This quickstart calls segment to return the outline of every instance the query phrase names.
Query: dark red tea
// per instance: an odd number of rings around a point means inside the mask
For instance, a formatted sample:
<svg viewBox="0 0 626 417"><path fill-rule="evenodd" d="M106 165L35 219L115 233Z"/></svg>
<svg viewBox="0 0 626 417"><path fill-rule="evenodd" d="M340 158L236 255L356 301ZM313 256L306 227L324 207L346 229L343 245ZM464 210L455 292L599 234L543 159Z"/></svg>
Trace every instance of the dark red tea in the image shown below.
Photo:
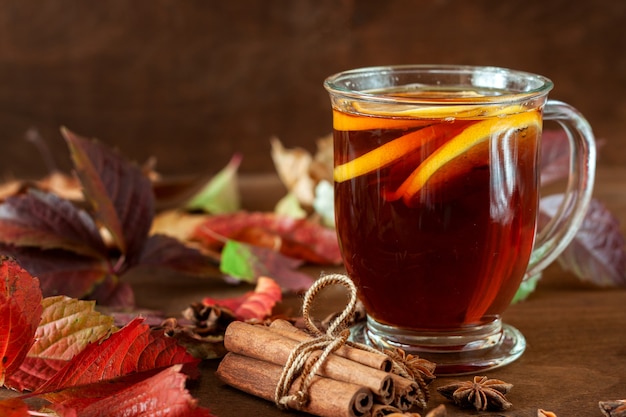
<svg viewBox="0 0 626 417"><path fill-rule="evenodd" d="M538 136L541 130L540 113L515 106L493 110L477 106L463 106L455 117L423 111L402 115L334 112L335 204L338 235L348 274L355 281L368 314L378 322L414 330L456 329L490 322L508 306L525 273L534 239L538 200L537 181Z"/></svg>

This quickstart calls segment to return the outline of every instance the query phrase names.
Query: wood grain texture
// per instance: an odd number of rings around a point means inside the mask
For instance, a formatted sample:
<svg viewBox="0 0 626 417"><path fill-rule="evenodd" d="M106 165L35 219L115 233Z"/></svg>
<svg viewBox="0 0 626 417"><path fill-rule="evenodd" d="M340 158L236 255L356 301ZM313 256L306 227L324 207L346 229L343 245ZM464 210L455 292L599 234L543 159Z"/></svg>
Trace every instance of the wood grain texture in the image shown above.
<svg viewBox="0 0 626 417"><path fill-rule="evenodd" d="M416 63L450 63L503 66L540 73L556 81L552 97L570 102L587 116L599 137L607 140L601 162L620 165L626 161L626 30L626 2L610 0L584 0L574 4L566 0L496 2L488 0L391 0L383 2L370 0L243 0L239 1L113 0L92 3L78 0L51 0L44 2L0 1L0 176L39 176L47 171L35 147L23 140L26 129L36 127L53 149L54 158L63 170L69 166L66 149L58 130L62 124L82 135L96 137L141 162L154 155L161 171L167 174L211 173L224 166L234 152L244 153L242 172L272 172L269 138L276 135L288 146L302 146L313 151L316 138L331 132L329 101L321 81L332 73L359 66Z"/></svg>

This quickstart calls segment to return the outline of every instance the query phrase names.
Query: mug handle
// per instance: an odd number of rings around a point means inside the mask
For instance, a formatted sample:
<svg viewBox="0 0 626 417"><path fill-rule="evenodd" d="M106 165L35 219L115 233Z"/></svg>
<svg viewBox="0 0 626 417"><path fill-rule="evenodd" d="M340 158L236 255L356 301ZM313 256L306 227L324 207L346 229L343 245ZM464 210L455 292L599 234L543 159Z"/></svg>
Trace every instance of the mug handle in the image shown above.
<svg viewBox="0 0 626 417"><path fill-rule="evenodd" d="M538 275L562 253L572 241L583 221L592 196L595 175L596 155L596 148L594 135L588 122L575 108L566 103L555 100L548 100L544 109L543 119L555 121L566 131L569 140L570 150L569 176L564 197L555 217L550 220L537 236L525 277L527 279Z"/></svg>

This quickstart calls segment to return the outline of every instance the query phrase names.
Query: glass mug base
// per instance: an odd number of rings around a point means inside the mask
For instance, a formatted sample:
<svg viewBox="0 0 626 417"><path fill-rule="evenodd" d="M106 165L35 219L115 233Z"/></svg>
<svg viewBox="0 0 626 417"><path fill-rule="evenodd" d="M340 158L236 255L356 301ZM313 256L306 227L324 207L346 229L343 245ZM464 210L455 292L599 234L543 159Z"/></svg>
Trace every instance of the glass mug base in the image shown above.
<svg viewBox="0 0 626 417"><path fill-rule="evenodd" d="M474 374L509 364L521 356L525 349L526 343L524 336L514 327L504 323L499 318L485 325L455 331L443 332L417 332L385 325L374 320L368 316L367 321L356 325L351 328L351 341L362 343L381 349L399 348L410 354L432 361L436 364L435 375L457 375Z"/></svg>

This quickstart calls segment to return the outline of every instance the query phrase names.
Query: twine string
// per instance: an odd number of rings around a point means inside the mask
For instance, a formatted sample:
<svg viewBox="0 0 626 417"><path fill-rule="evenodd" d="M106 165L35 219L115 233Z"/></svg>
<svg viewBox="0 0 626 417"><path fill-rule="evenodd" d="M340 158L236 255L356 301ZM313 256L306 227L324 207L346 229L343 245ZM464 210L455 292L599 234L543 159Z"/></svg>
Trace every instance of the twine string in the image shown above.
<svg viewBox="0 0 626 417"><path fill-rule="evenodd" d="M393 351L381 351L369 345L348 340L350 335L349 327L352 323L358 302L356 286L348 276L341 274L329 274L319 278L306 293L303 300L303 316L307 330L313 337L298 344L291 352L285 364L275 391L274 401L279 408L301 410L309 401L309 389L319 371L331 354L344 345L366 351L385 355L390 359L392 366L391 372L402 377L418 382L419 388L417 402L425 409L428 394L424 392L426 384L421 377L417 378L408 368L408 364L404 358L404 352L400 355ZM348 289L349 299L343 311L331 320L326 331L320 330L314 322L311 312L313 301L322 289L328 286L338 284ZM298 380L298 388L292 388Z"/></svg>
<svg viewBox="0 0 626 417"><path fill-rule="evenodd" d="M330 354L345 344L353 345L368 350L376 350L368 346L347 341L350 334L348 327L355 313L357 302L357 290L353 283L345 274L329 274L318 279L305 294L303 302L303 316L307 328L314 337L297 345L290 354L284 367L275 392L275 403L280 408L302 409L309 400L309 388L315 376L326 361ZM324 287L341 284L349 290L349 299L344 311L331 321L326 332L322 332L315 324L310 311L315 298ZM289 393L294 383L301 376L302 377L298 387L291 395ZM316 357L312 356L317 352L321 352Z"/></svg>

